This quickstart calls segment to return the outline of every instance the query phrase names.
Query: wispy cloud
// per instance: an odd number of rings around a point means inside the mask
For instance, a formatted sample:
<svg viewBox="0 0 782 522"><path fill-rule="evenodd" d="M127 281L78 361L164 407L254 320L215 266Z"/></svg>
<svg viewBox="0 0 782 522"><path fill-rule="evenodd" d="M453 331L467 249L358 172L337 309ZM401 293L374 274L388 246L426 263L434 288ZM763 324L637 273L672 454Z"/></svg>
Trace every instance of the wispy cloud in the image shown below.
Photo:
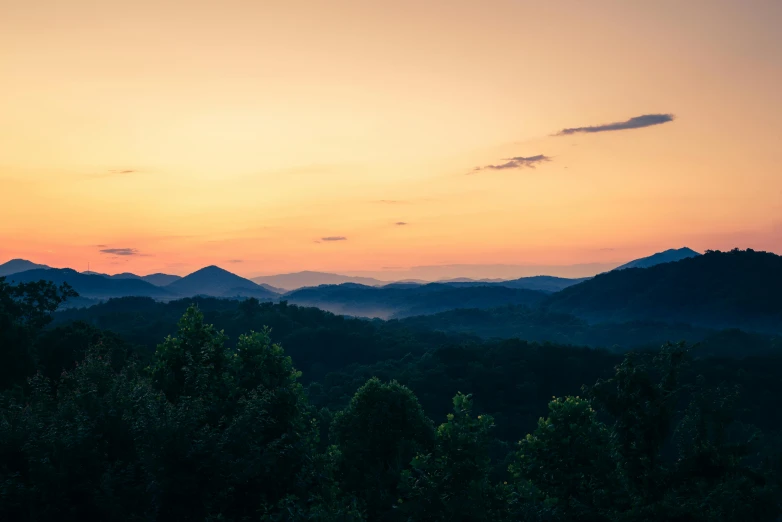
<svg viewBox="0 0 782 522"><path fill-rule="evenodd" d="M234 263L234 264L238 263L242 263L244 261L241 259L233 259L226 261L229 263Z"/></svg>
<svg viewBox="0 0 782 522"><path fill-rule="evenodd" d="M475 167L471 172L475 172L485 170L504 170L530 168L535 168L538 164L551 161L551 158L542 154L538 154L538 155L526 157L520 156L503 159L504 163L498 164L493 164Z"/></svg>
<svg viewBox="0 0 782 522"><path fill-rule="evenodd" d="M321 238L321 241L331 242L336 241L343 241L347 240L347 237L341 236L327 236L329 237L325 237Z"/></svg>
<svg viewBox="0 0 782 522"><path fill-rule="evenodd" d="M97 179L118 177L123 176L127 176L131 174L135 174L141 172L136 169L127 169L110 169L104 172L85 176L88 179Z"/></svg>
<svg viewBox="0 0 782 522"><path fill-rule="evenodd" d="M405 222L400 221L395 223L396 226L403 226L408 224L409 223Z"/></svg>
<svg viewBox="0 0 782 522"><path fill-rule="evenodd" d="M377 200L376 203L385 204L404 204L408 203L408 201L402 200Z"/></svg>
<svg viewBox="0 0 782 522"><path fill-rule="evenodd" d="M676 117L672 114L648 114L631 118L625 121L604 124L592 126L569 128L562 129L555 136L563 136L581 133L593 133L613 131L636 129L667 123L673 121Z"/></svg>
<svg viewBox="0 0 782 522"><path fill-rule="evenodd" d="M141 255L137 249L131 248L106 248L99 251L104 254L108 254L120 256L132 256Z"/></svg>

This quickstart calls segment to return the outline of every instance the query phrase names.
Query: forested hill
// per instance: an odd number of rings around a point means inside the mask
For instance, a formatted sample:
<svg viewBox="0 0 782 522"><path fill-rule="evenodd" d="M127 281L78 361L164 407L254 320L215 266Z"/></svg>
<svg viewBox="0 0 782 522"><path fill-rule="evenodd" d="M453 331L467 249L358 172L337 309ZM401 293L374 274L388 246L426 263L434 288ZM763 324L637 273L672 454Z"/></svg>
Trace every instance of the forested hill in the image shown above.
<svg viewBox="0 0 782 522"><path fill-rule="evenodd" d="M734 250L729 252L709 251L703 255L642 269L632 268L608 272L554 294L545 301L544 306L553 311L572 314L593 321L624 321L641 319L683 322L718 328L731 327L782 333L782 257L764 252Z"/></svg>
<svg viewBox="0 0 782 522"><path fill-rule="evenodd" d="M415 522L679 521L702 522L778 521L782 510L780 440L782 397L779 356L739 360L693 359L685 346L667 345L653 354L616 355L604 351L514 339L490 341L428 333L414 334L396 322L345 319L317 310L247 301L188 300L166 305L147 299L122 299L104 304L92 323L64 321L80 311L66 312L55 326L50 313L74 294L68 286L39 282L10 286L0 277L0 520L222 521ZM171 335L159 338L153 353L139 354L122 332L111 333L94 325L116 324L137 336L158 317ZM310 370L323 377L302 382L298 364L313 358L339 368L326 372L311 363ZM230 326L230 334L209 324L206 314ZM187 306L172 332L169 322L182 305ZM287 356L301 331L297 356ZM239 326L255 328L233 338Z"/></svg>
<svg viewBox="0 0 782 522"><path fill-rule="evenodd" d="M211 298L189 298L164 303L148 298L129 298L110 299L91 308L67 309L54 314L54 326L64 326L74 322L84 322L94 327L118 333L127 342L136 346L142 358L149 359L162 339L176 333L178 321L190 306L197 306L207 321L226 333L231 344L242 334L251 330L261 331L266 327L270 328L275 341L282 343L305 375L306 380L321 378L327 372L352 364L366 364L407 354L420 354L449 342L465 342L478 339L473 336L450 334L425 330L412 331L397 323L389 323L379 320L370 321L337 315L317 308L259 301L252 299L241 301Z"/></svg>
<svg viewBox="0 0 782 522"><path fill-rule="evenodd" d="M423 285L390 285L383 287L373 287L349 283L338 285L327 285L293 291L284 296L291 303L307 306L315 306L336 313L356 316L385 318L410 316L435 313L456 308L489 308L504 305L534 305L541 302L547 294L541 291L500 286L454 286L447 284L434 283Z"/></svg>

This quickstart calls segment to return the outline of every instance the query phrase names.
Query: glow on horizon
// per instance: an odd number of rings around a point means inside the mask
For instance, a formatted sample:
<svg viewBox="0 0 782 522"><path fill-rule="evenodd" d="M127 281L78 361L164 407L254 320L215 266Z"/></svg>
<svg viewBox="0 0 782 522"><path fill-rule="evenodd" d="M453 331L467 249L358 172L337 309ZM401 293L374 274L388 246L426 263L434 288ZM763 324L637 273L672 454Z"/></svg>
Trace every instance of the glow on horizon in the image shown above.
<svg viewBox="0 0 782 522"><path fill-rule="evenodd" d="M782 252L782 180L777 159L782 128L782 32L782 2L710 0L642 2L448 1L378 3L357 1L223 2L0 0L0 69L0 262L17 256L52 265L107 272L186 273L213 263L246 276L305 270L382 273L435 265L488 265L482 277L492 277L491 265L543 265L614 264L669 248L724 249L739 247ZM675 114L674 121L627 129L553 136L563 129L590 127L653 114ZM550 161L531 160L511 168L475 168L544 156Z"/></svg>

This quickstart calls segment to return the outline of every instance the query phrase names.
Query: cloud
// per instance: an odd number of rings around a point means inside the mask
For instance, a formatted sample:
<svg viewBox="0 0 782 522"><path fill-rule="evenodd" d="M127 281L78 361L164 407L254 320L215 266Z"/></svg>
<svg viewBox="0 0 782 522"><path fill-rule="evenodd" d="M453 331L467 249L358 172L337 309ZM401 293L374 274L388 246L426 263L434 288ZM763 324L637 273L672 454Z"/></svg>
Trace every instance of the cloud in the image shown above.
<svg viewBox="0 0 782 522"><path fill-rule="evenodd" d="M106 248L99 251L104 254L110 254L120 256L131 256L140 255L137 249L131 248Z"/></svg>
<svg viewBox="0 0 782 522"><path fill-rule="evenodd" d="M402 200L378 200L377 203L386 204L404 204L408 203L408 201Z"/></svg>
<svg viewBox="0 0 782 522"><path fill-rule="evenodd" d="M124 176L137 173L141 171L134 169L111 169L107 171L102 173L89 175L86 176L87 179L102 179L115 177L120 176Z"/></svg>
<svg viewBox="0 0 782 522"><path fill-rule="evenodd" d="M227 261L229 263L241 263L244 261L241 259L232 259Z"/></svg>
<svg viewBox="0 0 782 522"><path fill-rule="evenodd" d="M672 114L648 114L631 118L625 121L584 127L568 128L563 129L556 134L556 136L564 136L579 133L594 133L612 131L636 129L667 123L673 121L676 117Z"/></svg>
<svg viewBox="0 0 782 522"><path fill-rule="evenodd" d="M347 240L347 237L341 236L327 236L329 237L325 237L321 238L321 241L325 241L329 242L336 241L343 241Z"/></svg>
<svg viewBox="0 0 782 522"><path fill-rule="evenodd" d="M521 156L502 159L506 163L488 165L475 167L472 172L487 170L506 170L511 169L534 168L540 163L551 161L551 158L543 154L539 154L534 156L526 157Z"/></svg>
<svg viewBox="0 0 782 522"><path fill-rule="evenodd" d="M401 222L396 222L395 225L398 226L403 226L408 224L409 223L405 222L399 221Z"/></svg>

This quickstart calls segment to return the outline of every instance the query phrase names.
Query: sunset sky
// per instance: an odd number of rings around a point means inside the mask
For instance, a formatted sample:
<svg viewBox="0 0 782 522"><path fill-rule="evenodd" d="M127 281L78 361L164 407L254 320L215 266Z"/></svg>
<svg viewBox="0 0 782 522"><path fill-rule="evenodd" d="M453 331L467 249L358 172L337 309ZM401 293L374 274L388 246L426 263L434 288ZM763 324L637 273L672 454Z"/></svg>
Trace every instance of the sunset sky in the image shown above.
<svg viewBox="0 0 782 522"><path fill-rule="evenodd" d="M724 249L748 247L782 253L782 2L778 0L562 1L330 1L0 0L0 262L19 257L53 266L116 272L183 274L213 263L245 276L308 270L385 275L408 274L495 276L530 275L528 271L576 275L669 248ZM436 265L479 265L475 267L411 269ZM575 271L551 265L589 265ZM526 269L490 265L533 265Z"/></svg>

